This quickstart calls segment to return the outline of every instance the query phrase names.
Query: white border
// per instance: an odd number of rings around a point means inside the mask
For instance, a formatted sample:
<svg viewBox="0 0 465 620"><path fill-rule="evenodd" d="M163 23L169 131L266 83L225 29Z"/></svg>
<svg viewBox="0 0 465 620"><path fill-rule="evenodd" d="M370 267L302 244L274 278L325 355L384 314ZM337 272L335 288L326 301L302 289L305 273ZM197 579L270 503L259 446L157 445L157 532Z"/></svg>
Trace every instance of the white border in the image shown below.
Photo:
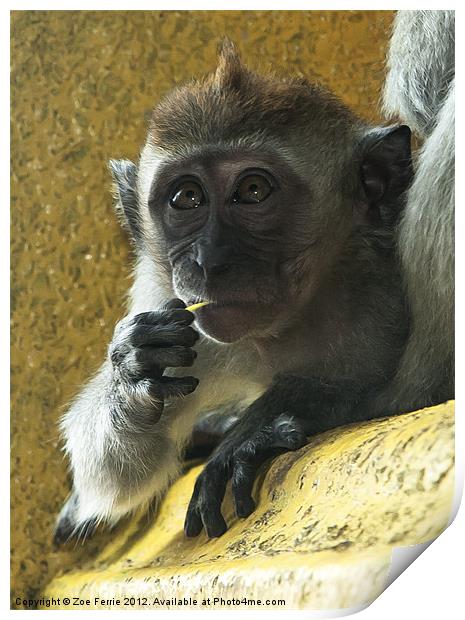
<svg viewBox="0 0 465 620"><path fill-rule="evenodd" d="M412 617L453 619L463 612L463 557L460 550L465 548L465 525L463 505L456 519L446 531L370 606L356 615L362 619L390 620L394 617L408 618ZM8 127L8 132L2 131L1 135L4 164L1 168L2 190L5 195L0 214L0 290L5 292L8 302L0 305L1 324L6 334L0 340L2 353L0 395L4 413L9 411L9 299L7 295L9 276L9 219L8 215L9 195L9 108L6 96L1 96L3 127ZM380 2L363 2L351 7L341 2L325 2L323 6L300 2L288 2L284 5L276 2L245 2L238 0L232 4L225 3L221 6L212 2L195 3L181 2L174 7L172 2L133 2L130 10L352 10L392 10L393 7ZM0 34L0 45L3 92L9 92L9 10L127 10L127 4L119 1L70 3L65 7L62 2L30 2L11 2L1 9ZM446 7L438 7L438 2L396 2L396 9L455 9L457 14L457 109L462 109L460 104L462 100L461 33L463 11L457 2L449 2ZM462 354L464 334L460 318L464 316L463 289L458 279L456 291L457 335L457 401L461 404L464 379ZM456 421L457 466L455 512L459 507L465 461L464 438L465 422L459 403ZM9 613L14 613L9 607L9 547L6 535L1 539L2 575L0 582L2 588L1 605ZM4 460L3 475L7 479L9 468L9 434L5 430L1 435L5 445L2 454ZM463 122L459 116L457 123L458 148L457 153L457 169L462 171L463 157L460 150ZM458 208L456 218L457 238L462 239L464 228L464 209ZM287 611L284 614L304 614L309 618L335 617L327 612ZM464 261L463 243L457 245L456 263L458 275L462 272ZM2 523L4 534L9 528L9 516L8 503L5 499ZM157 611L157 616L169 613L170 618L189 613L176 610L171 612ZM461 185L457 189L457 205L463 205ZM65 614L96 613L111 614L112 612L76 611ZM240 610L241 616L254 616L260 613ZM211 617L235 611L210 611ZM282 619L282 611L266 611L267 617L279 614ZM151 612L127 611L136 617ZM5 479L4 494L8 492L8 481Z"/></svg>

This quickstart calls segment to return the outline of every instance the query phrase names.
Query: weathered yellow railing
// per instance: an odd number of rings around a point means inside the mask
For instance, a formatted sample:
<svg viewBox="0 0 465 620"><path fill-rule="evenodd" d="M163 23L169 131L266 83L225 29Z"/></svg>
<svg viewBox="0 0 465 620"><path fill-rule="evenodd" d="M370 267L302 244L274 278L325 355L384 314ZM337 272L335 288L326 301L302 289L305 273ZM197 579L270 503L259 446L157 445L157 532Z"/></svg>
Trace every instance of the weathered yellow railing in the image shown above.
<svg viewBox="0 0 465 620"><path fill-rule="evenodd" d="M224 606L215 598L238 599L284 599L288 608L337 608L361 605L374 599L385 587L393 547L416 544L433 539L446 527L450 515L453 492L454 428L453 403L446 404L397 417L345 427L320 435L299 451L282 455L263 471L255 487L257 510L248 518L240 521L235 517L229 495L223 505L224 514L231 527L223 537L208 541L203 532L197 539L184 539L183 520L194 482L202 466L193 467L171 487L156 514L138 514L116 532L113 540L88 567L56 577L46 588L44 596L61 600L55 607L77 608L63 603L63 599L77 597L91 602L86 608L103 608L102 599L119 599L121 608L125 597L133 597L133 605L143 608L175 598L202 607L202 601L210 598L210 608Z"/></svg>

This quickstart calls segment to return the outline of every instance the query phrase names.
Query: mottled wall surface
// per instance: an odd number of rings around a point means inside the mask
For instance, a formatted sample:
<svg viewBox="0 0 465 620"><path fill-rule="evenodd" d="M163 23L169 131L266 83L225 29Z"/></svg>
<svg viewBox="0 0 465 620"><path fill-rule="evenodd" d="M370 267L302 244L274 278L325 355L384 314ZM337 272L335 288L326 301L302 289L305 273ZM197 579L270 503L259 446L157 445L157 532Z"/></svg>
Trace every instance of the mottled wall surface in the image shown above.
<svg viewBox="0 0 465 620"><path fill-rule="evenodd" d="M50 12L13 12L12 21L12 433L12 596L32 594L63 566L76 565L102 543L97 541L62 552L51 548L52 523L67 493L68 481L57 430L59 416L80 385L100 364L116 320L122 316L131 267L130 248L113 215L106 161L111 157L137 158L145 131L145 119L155 101L176 83L214 68L217 41L226 34L238 44L246 61L255 68L291 71L321 80L364 117L375 120L384 68L383 62L393 12L369 11L258 11Z"/></svg>

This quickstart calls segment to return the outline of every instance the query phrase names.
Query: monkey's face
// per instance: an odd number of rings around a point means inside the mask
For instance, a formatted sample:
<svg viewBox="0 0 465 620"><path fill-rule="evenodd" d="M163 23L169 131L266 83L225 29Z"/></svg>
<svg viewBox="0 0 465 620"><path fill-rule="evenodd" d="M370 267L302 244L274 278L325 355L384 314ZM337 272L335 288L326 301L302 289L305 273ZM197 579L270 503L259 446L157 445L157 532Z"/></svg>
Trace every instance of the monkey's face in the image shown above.
<svg viewBox="0 0 465 620"><path fill-rule="evenodd" d="M204 150L199 153L160 165L152 182L148 201L149 213L168 261L175 293L187 303L206 301L211 302L196 313L200 329L214 339L225 342L234 341L246 335L260 335L267 332L274 332L282 310L297 302L295 263L309 247L317 243L321 230L316 225L311 233L308 226L312 221L310 188L284 160L275 155L241 150ZM307 273L308 285L313 277Z"/></svg>
<svg viewBox="0 0 465 620"><path fill-rule="evenodd" d="M353 215L358 213L361 221L375 219L396 188L403 192L407 183L393 183L391 177L406 168L398 162L409 162L408 137L404 131L391 134L378 130L373 133L332 95L302 79L284 79L258 75L246 69L230 44L222 51L216 73L173 90L154 109L147 140L137 173L137 192L127 192L136 173L132 169L119 183L119 194L128 225L142 252L151 254L169 272L176 294L187 303L211 302L197 311L197 322L202 332L219 341L231 342L246 336L275 336L300 315L305 304L317 300L317 291L325 282L356 224Z"/></svg>

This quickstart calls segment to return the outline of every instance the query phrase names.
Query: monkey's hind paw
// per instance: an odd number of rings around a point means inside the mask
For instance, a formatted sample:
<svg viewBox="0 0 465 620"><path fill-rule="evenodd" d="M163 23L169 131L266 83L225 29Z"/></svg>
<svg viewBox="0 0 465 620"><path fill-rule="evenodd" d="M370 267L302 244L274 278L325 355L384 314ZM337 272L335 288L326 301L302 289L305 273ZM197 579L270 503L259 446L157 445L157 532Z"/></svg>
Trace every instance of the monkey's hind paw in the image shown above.
<svg viewBox="0 0 465 620"><path fill-rule="evenodd" d="M65 517L59 521L54 531L53 542L55 546L62 546L73 540L77 542L83 542L91 538L95 532L97 524L96 520L92 519L87 520L78 525L74 524L68 517Z"/></svg>
<svg viewBox="0 0 465 620"><path fill-rule="evenodd" d="M77 542L83 542L93 536L97 525L97 519L90 518L80 522L77 521L76 514L78 502L76 493L74 491L65 503L57 519L53 537L53 543L58 546L64 545L69 541L73 539Z"/></svg>

